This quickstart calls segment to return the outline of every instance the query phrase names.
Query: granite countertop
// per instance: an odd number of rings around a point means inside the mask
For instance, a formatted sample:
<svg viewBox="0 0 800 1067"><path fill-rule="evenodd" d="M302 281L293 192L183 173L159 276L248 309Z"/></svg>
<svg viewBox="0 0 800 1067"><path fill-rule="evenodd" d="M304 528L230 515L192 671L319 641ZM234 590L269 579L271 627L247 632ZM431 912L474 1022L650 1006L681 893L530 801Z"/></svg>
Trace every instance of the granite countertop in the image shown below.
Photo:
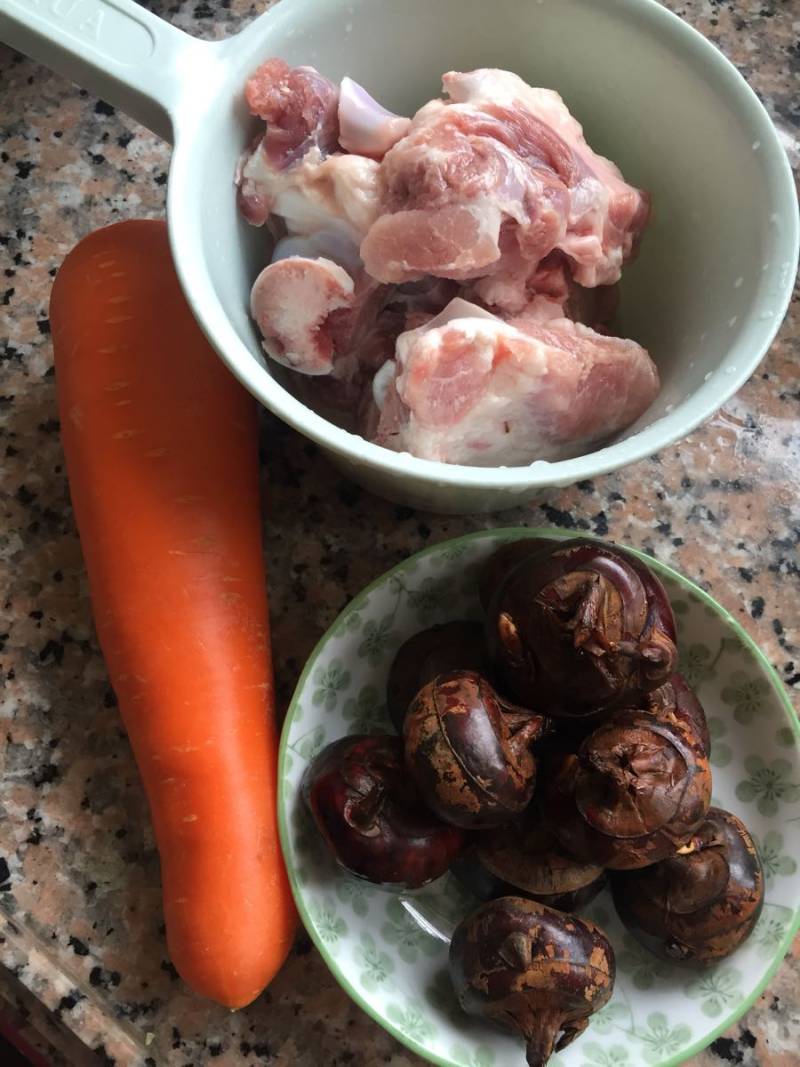
<svg viewBox="0 0 800 1067"><path fill-rule="evenodd" d="M250 1008L235 1015L192 997L168 962L163 937L157 860L142 792L93 632L85 576L69 503L58 430L47 307L51 279L64 255L87 231L125 217L162 215L169 149L122 114L19 55L0 47L3 111L0 224L3 313L8 316L0 353L0 418L3 518L0 533L0 586L4 594L0 640L0 926L0 1013L12 1013L30 1041L47 1051L53 1064L288 1065L295 1067L421 1064L359 1010L337 986L304 935L271 988ZM316 448L264 413L263 452L270 489L265 526L280 699L286 703L305 658L340 608L370 580L420 546L492 524L549 525L596 532L643 548L695 578L734 614L764 649L795 698L800 695L800 431L800 304L797 299L767 360L743 390L716 416L679 445L617 474L553 493L546 501L496 517L446 518L412 512L375 499L337 476ZM796 0L673 0L672 7L723 48L757 91L776 120L793 163L800 159L800 8ZM740 1024L691 1062L698 1067L785 1067L800 1063L800 940L765 993ZM231 33L264 6L240 0L152 0L147 6L201 37Z"/></svg>

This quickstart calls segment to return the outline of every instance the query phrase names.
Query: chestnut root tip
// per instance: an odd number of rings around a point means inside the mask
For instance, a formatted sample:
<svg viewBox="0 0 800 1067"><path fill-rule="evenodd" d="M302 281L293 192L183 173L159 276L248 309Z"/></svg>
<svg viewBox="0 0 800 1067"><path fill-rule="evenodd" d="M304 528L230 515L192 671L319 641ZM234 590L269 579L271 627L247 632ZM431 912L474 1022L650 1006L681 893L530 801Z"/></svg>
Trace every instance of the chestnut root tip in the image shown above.
<svg viewBox="0 0 800 1067"><path fill-rule="evenodd" d="M585 1029L591 1015L602 1008L612 995L615 977L614 951L600 928L574 915L566 915L543 904L510 895L483 905L461 922L453 934L449 955L450 973L462 1010L479 1018L486 1018L524 1038L529 1067L545 1067L553 1053L566 1046Z"/></svg>
<svg viewBox="0 0 800 1067"><path fill-rule="evenodd" d="M557 1047L561 1030L561 1019L558 1013L547 1013L541 1012L534 1015L528 1020L517 1020L517 1024L526 1042L526 1057L529 1067L543 1067L547 1064Z"/></svg>

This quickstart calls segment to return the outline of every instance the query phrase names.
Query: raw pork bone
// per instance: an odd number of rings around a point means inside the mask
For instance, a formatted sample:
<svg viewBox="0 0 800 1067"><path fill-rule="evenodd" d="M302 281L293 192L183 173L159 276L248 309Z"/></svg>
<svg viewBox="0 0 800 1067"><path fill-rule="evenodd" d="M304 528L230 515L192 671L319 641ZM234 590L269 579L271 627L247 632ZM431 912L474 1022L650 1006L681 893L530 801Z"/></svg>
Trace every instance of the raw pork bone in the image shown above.
<svg viewBox="0 0 800 1067"><path fill-rule="evenodd" d="M582 129L556 92L532 88L511 72L480 69L468 74L450 73L442 81L451 101L433 100L415 115L409 133L385 155L380 167L381 209L360 247L367 271L383 282L399 282L430 274L462 280L481 278L503 269L506 254L529 265L530 274L553 249L563 251L575 281L587 287L617 283L624 262L632 255L650 211L645 194L627 184L614 164L593 152L584 139Z"/></svg>
<svg viewBox="0 0 800 1067"><path fill-rule="evenodd" d="M454 300L440 316L418 329L403 334L397 342L393 377L386 366L379 374L375 408L365 416L365 426L372 429L372 438L379 444L426 459L477 466L522 465L538 460L558 460L581 454L630 426L648 407L659 390L658 372L647 352L635 342L605 336L566 319L548 319L526 316L506 322L463 300Z"/></svg>
<svg viewBox="0 0 800 1067"><path fill-rule="evenodd" d="M398 140L407 134L412 120L394 114L383 107L360 85L348 77L343 77L340 87L338 112L340 145L345 151L380 160Z"/></svg>
<svg viewBox="0 0 800 1067"><path fill-rule="evenodd" d="M257 227L263 225L271 215L280 216L291 234L310 235L321 229L344 228L358 243L377 217L379 206L377 174L379 165L376 161L355 155L332 155L324 157L318 147L313 146L300 161L283 170L273 169L259 144L247 152L240 162L237 175L239 209L246 220Z"/></svg>
<svg viewBox="0 0 800 1067"><path fill-rule="evenodd" d="M271 59L261 65L246 83L245 97L252 114L266 120L266 132L258 135L239 161L236 174L239 209L250 224L262 226L272 213L283 218L290 233L308 234L336 223L348 225L359 242L376 217L378 212L377 161L407 130L411 121L388 112L352 79L344 78L340 89L312 67L291 68L281 59ZM340 152L340 137L344 148L356 154L347 155Z"/></svg>
<svg viewBox="0 0 800 1067"><path fill-rule="evenodd" d="M263 336L263 348L272 359L284 366L307 375L326 375L332 372L335 351L332 327L333 315L340 309L349 309L353 303L355 287L352 278L340 265L326 258L291 256L270 264L259 275L251 290L251 312Z"/></svg>

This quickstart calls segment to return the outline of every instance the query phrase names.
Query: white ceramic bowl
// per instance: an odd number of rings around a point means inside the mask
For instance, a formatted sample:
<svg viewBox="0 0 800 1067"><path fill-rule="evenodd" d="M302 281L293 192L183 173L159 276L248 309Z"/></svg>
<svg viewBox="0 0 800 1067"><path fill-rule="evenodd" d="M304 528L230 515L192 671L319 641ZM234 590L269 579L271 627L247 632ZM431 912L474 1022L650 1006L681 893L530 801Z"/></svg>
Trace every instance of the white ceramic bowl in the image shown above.
<svg viewBox="0 0 800 1067"><path fill-rule="evenodd" d="M216 43L199 42L162 22L130 0L89 0L68 4L4 0L0 37L76 78L176 142L167 197L172 248L183 287L198 320L228 367L264 405L323 447L354 480L397 501L441 511L493 510L527 501L542 487L565 485L633 463L679 439L716 410L753 373L779 327L790 297L798 255L797 203L788 162L767 113L733 66L704 37L652 0L281 0L236 37ZM387 451L332 425L290 395L265 359L248 312L248 289L265 259L264 232L250 230L237 214L232 183L233 166L253 129L242 100L244 78L269 55L315 65L332 78L352 74L389 107L407 114L439 91L443 71L493 65L513 70L533 84L556 88L585 127L590 144L619 163L628 179L654 194L655 213L638 261L627 270L623 285L622 331L649 347L663 375L662 395L641 421L610 446L574 460L502 469L449 466Z"/></svg>
<svg viewBox="0 0 800 1067"><path fill-rule="evenodd" d="M525 536L570 537L556 530L490 530L433 546L386 573L349 604L311 654L292 700L283 729L279 769L279 821L291 884L304 924L337 980L363 1009L414 1051L443 1067L523 1067L522 1043L460 1013L447 976L448 940L455 924L475 903L449 873L421 891L393 893L349 877L334 863L312 823L299 792L304 769L323 746L347 734L391 732L384 696L389 666L400 643L422 628L456 618L480 618L476 570L498 544ZM612 1000L592 1022L586 1034L549 1062L552 1067L673 1067L700 1050L736 1021L766 987L800 925L800 730L780 679L740 625L705 593L672 569L645 558L663 580L677 616L681 668L700 695L710 723L714 803L736 813L757 837L766 871L766 904L754 933L734 955L704 972L664 965L625 934L606 891L585 911L608 932L617 956L617 983Z"/></svg>

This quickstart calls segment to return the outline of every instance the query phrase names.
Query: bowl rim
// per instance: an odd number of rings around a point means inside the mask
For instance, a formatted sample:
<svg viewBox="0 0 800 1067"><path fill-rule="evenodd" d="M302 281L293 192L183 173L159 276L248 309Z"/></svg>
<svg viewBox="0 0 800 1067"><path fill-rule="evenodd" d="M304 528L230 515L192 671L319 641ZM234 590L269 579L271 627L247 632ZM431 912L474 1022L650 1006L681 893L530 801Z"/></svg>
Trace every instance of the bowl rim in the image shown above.
<svg viewBox="0 0 800 1067"><path fill-rule="evenodd" d="M286 423L344 461L371 469L389 479L465 489L524 490L571 483L634 464L683 438L712 415L744 385L764 357L782 324L794 289L793 271L777 277L773 317L754 323L760 340L737 358L737 367L721 366L690 397L628 438L575 458L551 462L540 459L526 466L475 467L421 459L404 452L395 452L341 428L304 405L273 377L239 336L218 299L208 271L196 216L198 197L186 196L185 191L196 187L195 146L204 139L196 121L178 128L167 197L170 243L180 283L202 329L224 363L251 394ZM763 104L732 62L700 32L655 0L608 0L625 13L649 24L653 33L661 33L714 80L721 96L729 98L732 112L757 130L765 163L773 172L774 210L783 221L782 232L790 261L796 263L800 252L800 219L792 170L773 123ZM310 8L335 4L337 0L298 0L292 5L280 3L264 13L237 36L217 43L220 58L229 67L228 80L232 80L245 39L268 42L270 26L301 20Z"/></svg>
<svg viewBox="0 0 800 1067"><path fill-rule="evenodd" d="M439 1067L453 1067L453 1061L431 1051L406 1034L367 1002L341 969L322 938L318 934L306 907L301 888L293 868L287 859L290 835L287 807L283 787L290 725L317 660L326 645L335 636L343 617L363 604L375 589L383 585L412 561L418 561L449 546L465 545L490 536L513 538L543 537L555 540L575 539L575 532L546 527L521 527L489 528L438 542L410 555L372 581L345 605L316 644L308 658L295 688L284 718L280 741L278 764L278 821L281 846L294 899L303 925L332 975L357 1006L408 1049ZM628 551L652 568L658 577L664 574L713 611L735 634L752 655L768 680L791 726L796 742L800 745L800 723L781 679L761 648L730 612L693 581L674 568L637 549L621 545ZM658 1063L653 1067L677 1067L706 1048L746 1013L766 989L783 961L800 929L800 908L798 908L762 979L748 995L705 1036L694 1042L689 1048ZM582 538L605 541L595 535L580 533Z"/></svg>

